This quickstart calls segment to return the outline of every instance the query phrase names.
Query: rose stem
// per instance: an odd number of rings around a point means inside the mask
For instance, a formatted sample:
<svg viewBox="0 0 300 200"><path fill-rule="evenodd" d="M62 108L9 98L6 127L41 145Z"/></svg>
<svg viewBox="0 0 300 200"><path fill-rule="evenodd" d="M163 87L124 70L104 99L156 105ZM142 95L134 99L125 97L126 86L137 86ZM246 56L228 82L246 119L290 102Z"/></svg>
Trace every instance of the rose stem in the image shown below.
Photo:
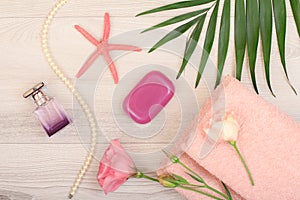
<svg viewBox="0 0 300 200"><path fill-rule="evenodd" d="M201 177L194 171L186 165L180 161L178 161L178 165L179 164L190 172L194 175L201 180L204 185L204 187L220 195L226 199L228 199L228 197L224 194L216 189L210 186L204 181L202 177Z"/></svg>
<svg viewBox="0 0 300 200"><path fill-rule="evenodd" d="M156 182L160 182L158 180L149 176L145 175L143 175L143 178Z"/></svg>
<svg viewBox="0 0 300 200"><path fill-rule="evenodd" d="M194 188L187 187L180 185L178 187L183 189L188 190L199 193L206 196L211 198L214 199L219 200L223 200L221 198L217 197L202 191L194 189Z"/></svg>
<svg viewBox="0 0 300 200"><path fill-rule="evenodd" d="M237 153L245 168L247 172L252 185L253 187L254 185L254 181L252 177L252 175L242 155L238 147L237 146L236 141L232 142L229 142L229 144L231 144L233 146Z"/></svg>
<svg viewBox="0 0 300 200"><path fill-rule="evenodd" d="M154 178L151 177L146 175L143 173L139 171L137 171L137 172L134 176L137 178L142 178L156 182L159 182L158 179Z"/></svg>

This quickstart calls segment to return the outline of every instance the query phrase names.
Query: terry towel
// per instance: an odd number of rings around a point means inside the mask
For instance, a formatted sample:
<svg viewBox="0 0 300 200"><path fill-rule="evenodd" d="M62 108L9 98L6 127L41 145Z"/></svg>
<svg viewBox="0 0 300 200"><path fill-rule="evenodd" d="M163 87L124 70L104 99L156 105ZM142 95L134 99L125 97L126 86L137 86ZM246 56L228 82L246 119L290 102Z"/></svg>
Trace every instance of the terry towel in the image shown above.
<svg viewBox="0 0 300 200"><path fill-rule="evenodd" d="M238 81L230 76L226 76L218 88L213 92L212 96L204 105L201 109L197 119L191 127L195 127L194 137L191 130L187 131L176 146L176 150L181 145L184 152L180 157L181 161L190 166L202 175L207 182L222 191L225 192L220 182L221 179L230 189L234 199L261 200L300 200L300 127L298 123L256 94L245 87ZM215 111L222 108L227 112L233 112L237 120L241 127L237 141L237 144L253 176L255 186L252 186L244 167L233 147L225 142L219 141L206 156L202 157L201 153L207 140L206 134L204 131L208 126ZM175 173L184 177L193 182L185 173L183 168L176 164L168 165L163 164L158 173ZM202 195L179 189L177 190L190 200L209 199ZM186 141L191 141L188 146Z"/></svg>

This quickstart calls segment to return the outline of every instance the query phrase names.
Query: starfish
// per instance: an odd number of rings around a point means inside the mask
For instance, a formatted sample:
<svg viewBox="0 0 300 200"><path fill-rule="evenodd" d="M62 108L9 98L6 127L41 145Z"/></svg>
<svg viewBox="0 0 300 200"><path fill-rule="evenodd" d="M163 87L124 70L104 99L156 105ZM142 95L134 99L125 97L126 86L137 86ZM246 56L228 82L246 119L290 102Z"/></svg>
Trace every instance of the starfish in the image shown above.
<svg viewBox="0 0 300 200"><path fill-rule="evenodd" d="M130 51L134 51L139 52L143 50L138 47L129 45L117 44L110 44L108 43L110 32L110 17L108 13L105 13L104 18L104 30L102 40L99 41L79 25L75 25L75 28L89 41L94 45L97 47L96 51L92 54L81 68L75 77L80 78L87 70L100 55L104 55L103 56L105 60L108 65L114 80L114 83L117 84L118 82L118 75L115 64L114 63L112 58L109 53L110 51L117 50Z"/></svg>

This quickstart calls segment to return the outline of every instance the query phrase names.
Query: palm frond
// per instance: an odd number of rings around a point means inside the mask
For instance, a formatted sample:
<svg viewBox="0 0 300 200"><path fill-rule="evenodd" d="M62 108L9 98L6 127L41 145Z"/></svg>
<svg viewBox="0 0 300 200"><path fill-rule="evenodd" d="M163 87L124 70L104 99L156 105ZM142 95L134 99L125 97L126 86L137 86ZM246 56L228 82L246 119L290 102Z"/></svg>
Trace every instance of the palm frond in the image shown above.
<svg viewBox="0 0 300 200"><path fill-rule="evenodd" d="M273 10L277 40L280 57L284 72L288 83L296 95L296 91L289 81L285 57L286 18L286 5L285 0L246 0L246 6L243 0L235 0L234 27L234 36L236 67L236 79L241 80L242 73L245 54L247 48L250 72L252 83L255 90L258 94L256 79L256 63L259 37L261 37L266 80L266 82L272 94L275 96L271 84L270 71L270 67L272 36L272 10ZM196 80L195 87L197 87L199 83L206 65L214 43L219 5L220 0L189 0L170 4L146 11L139 14L137 16L145 15L160 12L191 7L202 6L197 10L179 15L151 27L143 31L144 32L164 27L190 19L191 20L173 30L155 44L149 51L150 53L163 45L185 33L187 30L192 29L192 32L187 41L181 66L178 73L177 79L185 69L191 56L195 53L197 43L198 43L208 11L212 10L206 31L205 38ZM220 82L228 51L230 32L230 0L224 0L220 24L218 46L218 72L216 80L216 87ZM300 37L300 4L299 0L290 0L290 2L299 37Z"/></svg>
<svg viewBox="0 0 300 200"><path fill-rule="evenodd" d="M200 37L200 35L202 31L203 25L205 20L206 14L200 17L197 24L192 33L187 43L183 59L180 69L177 76L177 80L179 78L186 66L189 60L194 52Z"/></svg>
<svg viewBox="0 0 300 200"><path fill-rule="evenodd" d="M219 34L218 49L218 69L216 82L215 87L218 85L219 85L221 78L225 62L227 54L229 42L230 28L230 5L231 1L229 0L225 0L224 3L221 19L220 30Z"/></svg>
<svg viewBox="0 0 300 200"><path fill-rule="evenodd" d="M178 37L184 33L189 29L195 24L199 21L198 20L203 16L200 16L178 27L169 33L156 43L149 51L149 53L153 51L170 41Z"/></svg>
<svg viewBox="0 0 300 200"><path fill-rule="evenodd" d="M157 28L161 28L167 26L183 21L199 15L205 13L203 12L207 12L209 9L210 8L207 8L199 10L192 12L191 12L177 16L163 22L153 26L143 31L142 33L157 29Z"/></svg>
<svg viewBox="0 0 300 200"><path fill-rule="evenodd" d="M235 3L235 9L234 28L235 50L236 66L236 79L241 80L242 73L242 69L244 60L246 45L246 18L244 0L236 0Z"/></svg>
<svg viewBox="0 0 300 200"><path fill-rule="evenodd" d="M290 2L293 13L294 18L296 25L299 37L300 37L300 4L299 0L290 0Z"/></svg>
<svg viewBox="0 0 300 200"><path fill-rule="evenodd" d="M219 6L219 0L217 0L213 11L209 21L206 33L206 35L203 48L202 53L201 59L198 71L196 80L195 87L197 87L199 83L203 72L207 62L209 56L212 48L215 36L215 32L216 28L217 17Z"/></svg>
<svg viewBox="0 0 300 200"><path fill-rule="evenodd" d="M216 0L194 0L190 1L183 1L171 4L170 4L153 9L137 14L136 16L140 16L144 15L151 14L159 12L171 10L185 8L190 7L197 6L209 3L214 1Z"/></svg>
<svg viewBox="0 0 300 200"><path fill-rule="evenodd" d="M255 70L256 64L257 52L259 36L259 22L258 5L257 0L246 0L246 18L247 24L246 22L247 28L247 44L248 50L249 64L252 83L256 92L258 93L258 90L256 80Z"/></svg>
<svg viewBox="0 0 300 200"><path fill-rule="evenodd" d="M294 88L291 84L289 80L286 64L285 55L285 48L286 28L286 7L285 0L274 0L272 1L273 5L273 10L274 14L275 24L277 39L278 46L280 54L280 57L284 72L288 82L295 94L297 94L296 90Z"/></svg>
<svg viewBox="0 0 300 200"><path fill-rule="evenodd" d="M260 28L262 45L264 61L265 71L266 78L267 84L273 96L275 97L275 95L272 89L270 79L270 59L272 39L272 4L271 0L259 0L259 8L260 24Z"/></svg>

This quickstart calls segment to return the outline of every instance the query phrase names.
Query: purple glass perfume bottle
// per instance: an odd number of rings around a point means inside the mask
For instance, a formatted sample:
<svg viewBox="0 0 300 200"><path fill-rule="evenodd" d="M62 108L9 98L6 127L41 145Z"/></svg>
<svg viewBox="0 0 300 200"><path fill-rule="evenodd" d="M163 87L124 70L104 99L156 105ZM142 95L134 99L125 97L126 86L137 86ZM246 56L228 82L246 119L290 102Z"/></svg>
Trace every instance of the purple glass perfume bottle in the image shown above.
<svg viewBox="0 0 300 200"><path fill-rule="evenodd" d="M34 113L40 122L44 129L48 135L50 137L60 130L66 126L71 123L71 119L70 119L62 106L53 98L51 98L44 94L42 90L44 83L41 82L23 94L23 97L26 98L30 96L34 99L34 101L38 107L34 110Z"/></svg>

